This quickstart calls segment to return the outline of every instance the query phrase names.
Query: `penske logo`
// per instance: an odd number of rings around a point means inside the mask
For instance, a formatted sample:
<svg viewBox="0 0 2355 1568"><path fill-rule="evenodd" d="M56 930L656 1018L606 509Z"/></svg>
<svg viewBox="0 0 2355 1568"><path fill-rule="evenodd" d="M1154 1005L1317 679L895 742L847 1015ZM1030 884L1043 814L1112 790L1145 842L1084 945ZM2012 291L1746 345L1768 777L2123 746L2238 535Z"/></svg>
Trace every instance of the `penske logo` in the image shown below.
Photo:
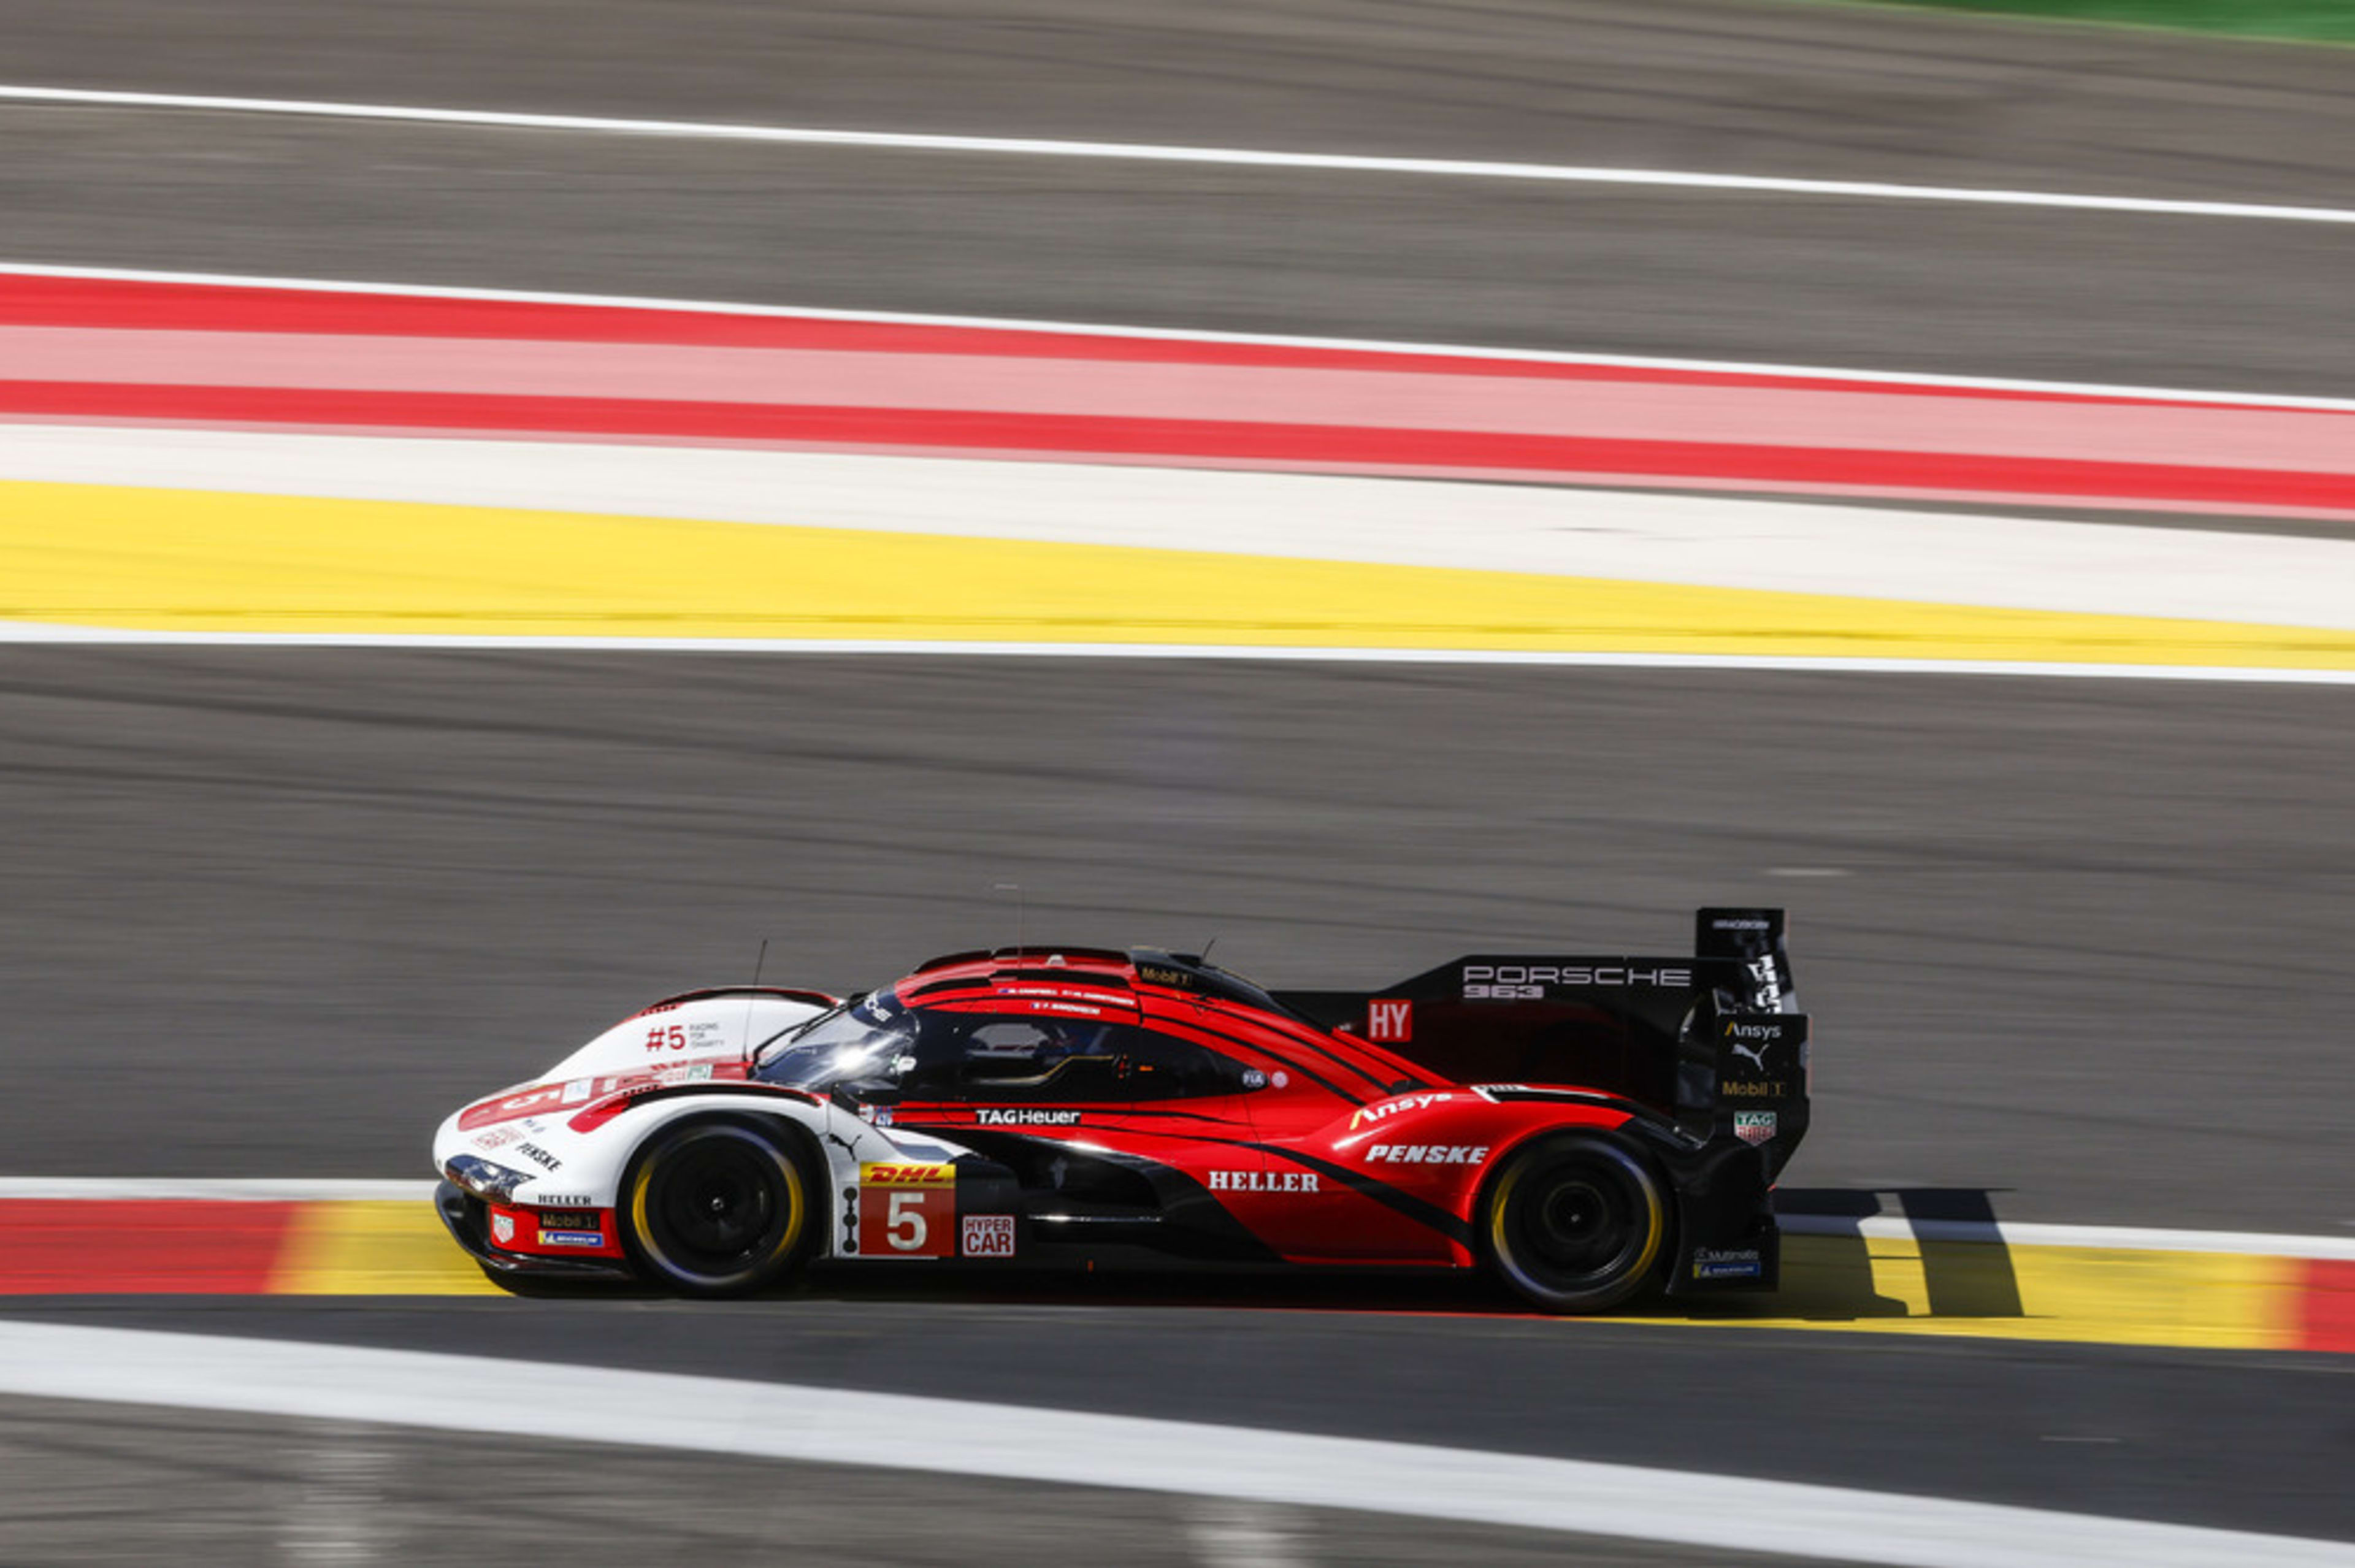
<svg viewBox="0 0 2355 1568"><path fill-rule="evenodd" d="M1379 1144L1368 1147L1364 1157L1368 1163L1458 1165L1477 1165L1487 1158L1490 1149L1486 1146L1438 1146Z"/></svg>

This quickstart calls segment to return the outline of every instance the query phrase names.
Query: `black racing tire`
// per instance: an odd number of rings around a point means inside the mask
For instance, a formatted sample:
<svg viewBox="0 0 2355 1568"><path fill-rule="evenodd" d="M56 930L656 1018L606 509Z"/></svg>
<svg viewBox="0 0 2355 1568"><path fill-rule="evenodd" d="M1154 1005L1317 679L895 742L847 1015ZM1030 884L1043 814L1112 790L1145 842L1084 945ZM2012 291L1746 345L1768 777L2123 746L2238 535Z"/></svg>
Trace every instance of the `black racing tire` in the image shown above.
<svg viewBox="0 0 2355 1568"><path fill-rule="evenodd" d="M1563 1314L1596 1313L1621 1305L1651 1285L1670 1258L1670 1209L1666 1189L1653 1164L1642 1153L1615 1138L1602 1135L1572 1134L1545 1137L1511 1154L1491 1181L1483 1213L1481 1238L1488 1264L1507 1285L1546 1311Z"/></svg>
<svg viewBox="0 0 2355 1568"><path fill-rule="evenodd" d="M623 1249L643 1278L692 1296L725 1296L752 1293L794 1274L814 1251L827 1211L815 1155L792 1129L751 1119L705 1116L662 1128L634 1157L623 1179L617 1219Z"/></svg>

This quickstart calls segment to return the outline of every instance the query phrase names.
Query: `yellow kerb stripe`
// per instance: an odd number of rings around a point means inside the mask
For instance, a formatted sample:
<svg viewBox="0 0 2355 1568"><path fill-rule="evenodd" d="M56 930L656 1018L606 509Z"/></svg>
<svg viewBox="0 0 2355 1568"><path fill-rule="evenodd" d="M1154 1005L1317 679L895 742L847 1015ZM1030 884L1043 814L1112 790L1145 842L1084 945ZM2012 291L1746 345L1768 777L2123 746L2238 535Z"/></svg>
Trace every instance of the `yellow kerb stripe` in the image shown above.
<svg viewBox="0 0 2355 1568"><path fill-rule="evenodd" d="M1811 656L2355 668L2355 634L2216 623L2027 612L1527 574L1231 556L1201 552L405 504L0 482L0 619L153 630L1111 643Z"/></svg>
<svg viewBox="0 0 2355 1568"><path fill-rule="evenodd" d="M1940 1243L1883 1238L1863 1241L1799 1235L1785 1239L1783 1289L1771 1296L1711 1304L1654 1320L1689 1324L2197 1348L2287 1349L2296 1343L2301 1263L2295 1259L2245 1254Z"/></svg>
<svg viewBox="0 0 2355 1568"><path fill-rule="evenodd" d="M271 1286L272 1294L352 1296L494 1296L505 1294L450 1237L431 1203L421 1201L348 1200L311 1203L298 1209L282 1246Z"/></svg>
<svg viewBox="0 0 2355 1568"><path fill-rule="evenodd" d="M1673 1326L1820 1330L2189 1348L2294 1349L2303 1264L2296 1259L2241 1254L1934 1243L1798 1236L1785 1239L1783 1289L1771 1296L1659 1307L1619 1320ZM392 1296L504 1294L446 1234L430 1203L359 1200L308 1204L298 1209L271 1285L274 1294Z"/></svg>

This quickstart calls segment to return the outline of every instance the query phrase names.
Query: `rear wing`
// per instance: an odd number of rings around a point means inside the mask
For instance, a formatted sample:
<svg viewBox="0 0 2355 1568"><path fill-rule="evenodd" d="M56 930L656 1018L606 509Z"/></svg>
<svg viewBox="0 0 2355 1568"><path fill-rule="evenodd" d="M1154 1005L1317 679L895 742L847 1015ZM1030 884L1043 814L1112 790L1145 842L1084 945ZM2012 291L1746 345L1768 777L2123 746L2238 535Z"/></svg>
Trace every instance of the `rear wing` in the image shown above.
<svg viewBox="0 0 2355 1568"><path fill-rule="evenodd" d="M1734 1138L1761 1147L1772 1179L1796 1147L1807 1128L1808 1019L1799 1011L1783 910L1706 908L1698 911L1692 955L1470 955L1371 993L1310 991L1276 993L1276 1000L1331 1029L1357 1035L1455 1081L1502 1093L1540 1095L1547 1089L1598 1090L1640 1103L1701 1139Z"/></svg>

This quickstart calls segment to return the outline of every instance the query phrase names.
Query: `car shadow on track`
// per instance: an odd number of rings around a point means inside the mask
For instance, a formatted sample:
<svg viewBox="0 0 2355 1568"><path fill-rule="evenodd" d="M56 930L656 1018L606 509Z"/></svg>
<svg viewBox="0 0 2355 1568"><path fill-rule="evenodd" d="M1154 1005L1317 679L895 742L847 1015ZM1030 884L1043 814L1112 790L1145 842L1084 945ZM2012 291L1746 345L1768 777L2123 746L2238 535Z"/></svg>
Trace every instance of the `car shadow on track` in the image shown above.
<svg viewBox="0 0 2355 1568"><path fill-rule="evenodd" d="M1772 1296L1747 1299L1724 1317L1770 1316L1830 1321L1881 1317L2016 1319L2025 1316L2015 1258L1997 1230L1993 1189L1925 1188L1881 1191L1846 1189L1780 1189L1776 1200L1785 1226L1781 1288ZM1866 1236L1864 1221L1902 1217L1913 1234Z"/></svg>

